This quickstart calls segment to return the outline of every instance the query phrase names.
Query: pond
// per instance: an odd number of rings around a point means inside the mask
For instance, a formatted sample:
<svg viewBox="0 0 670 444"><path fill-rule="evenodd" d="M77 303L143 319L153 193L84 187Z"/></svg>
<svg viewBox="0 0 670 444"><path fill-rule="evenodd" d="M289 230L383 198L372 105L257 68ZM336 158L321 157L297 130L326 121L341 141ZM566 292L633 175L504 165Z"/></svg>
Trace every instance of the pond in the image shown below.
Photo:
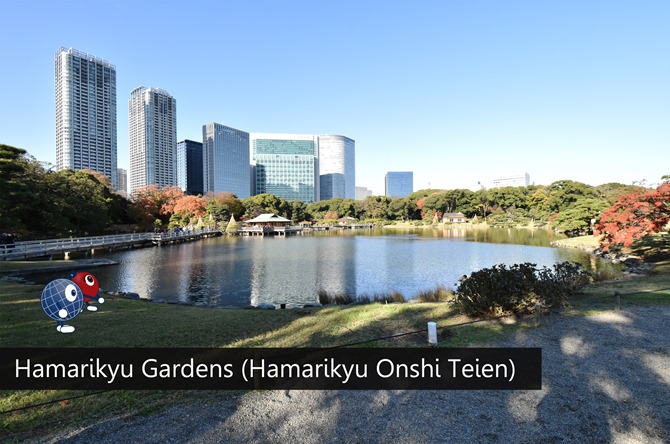
<svg viewBox="0 0 670 444"><path fill-rule="evenodd" d="M472 229L449 228L405 230L382 229L361 231L337 230L326 233L283 237L218 237L187 243L103 254L96 251L96 258L103 257L118 261L119 265L91 269L104 290L131 291L148 298L197 303L222 307L240 307L265 303L276 304L285 303L290 307L318 301L318 291L324 290L331 294L347 294L358 297L399 291L409 300L421 291L434 289L439 285L453 289L462 275L500 263L508 264L530 262L541 267L564 261L577 261L592 270L605 265L590 254L578 250L549 247L555 237L551 231L532 229ZM45 283L49 280L44 276L39 280Z"/></svg>

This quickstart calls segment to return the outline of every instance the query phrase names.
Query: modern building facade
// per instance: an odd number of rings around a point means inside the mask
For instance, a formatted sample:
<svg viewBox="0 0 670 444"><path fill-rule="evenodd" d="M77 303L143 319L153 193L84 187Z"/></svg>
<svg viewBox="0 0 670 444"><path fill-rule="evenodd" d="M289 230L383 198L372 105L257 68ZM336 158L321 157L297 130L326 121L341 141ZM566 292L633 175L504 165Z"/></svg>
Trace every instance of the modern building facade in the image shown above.
<svg viewBox="0 0 670 444"><path fill-rule="evenodd" d="M515 187L524 187L529 186L530 182L529 173L519 173L521 174L516 174L498 177L493 180L493 187L504 187L508 186Z"/></svg>
<svg viewBox="0 0 670 444"><path fill-rule="evenodd" d="M138 87L132 91L129 101L130 173L130 195L139 188L151 185L162 187L176 185L176 131L177 119L176 100L166 91L156 88Z"/></svg>
<svg viewBox="0 0 670 444"><path fill-rule="evenodd" d="M250 137L252 153L252 161L255 180L255 194L269 193L288 201L297 200L307 203L319 200L319 137L315 135L294 134L258 133L252 133Z"/></svg>
<svg viewBox="0 0 670 444"><path fill-rule="evenodd" d="M127 185L127 169L117 168L117 177L118 185L116 190L121 196L126 197L128 196Z"/></svg>
<svg viewBox="0 0 670 444"><path fill-rule="evenodd" d="M116 68L110 62L71 48L67 49L60 47L55 56L55 97L56 119L56 166L57 170L68 169L78 170L90 169L98 172L110 178L114 189L118 189L117 176L117 132L116 109Z"/></svg>
<svg viewBox="0 0 670 444"><path fill-rule="evenodd" d="M203 192L228 192L236 195L239 200L250 197L251 191L250 142L249 133L220 124L212 122L203 126Z"/></svg>
<svg viewBox="0 0 670 444"><path fill-rule="evenodd" d="M320 200L328 200L334 198L340 198L355 199L356 195L355 178L355 141L347 137L339 135L321 135L319 138L319 163L320 185Z"/></svg>
<svg viewBox="0 0 670 444"><path fill-rule="evenodd" d="M372 190L371 190L366 187L356 187L356 191L355 200L363 200L367 197L372 195Z"/></svg>
<svg viewBox="0 0 670 444"><path fill-rule="evenodd" d="M203 143L189 140L185 140L177 143L177 158L176 162L177 176L177 186L181 188L186 194L193 195L200 195L204 194L203 183Z"/></svg>
<svg viewBox="0 0 670 444"><path fill-rule="evenodd" d="M413 192L413 172L388 172L385 177L385 195L389 197L402 198L407 196Z"/></svg>

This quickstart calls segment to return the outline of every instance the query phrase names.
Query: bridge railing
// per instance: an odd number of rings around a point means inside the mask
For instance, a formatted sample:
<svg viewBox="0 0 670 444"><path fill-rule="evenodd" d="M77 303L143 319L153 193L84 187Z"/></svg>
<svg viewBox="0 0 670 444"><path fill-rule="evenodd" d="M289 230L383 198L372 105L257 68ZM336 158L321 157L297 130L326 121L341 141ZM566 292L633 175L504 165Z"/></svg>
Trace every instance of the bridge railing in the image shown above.
<svg viewBox="0 0 670 444"><path fill-rule="evenodd" d="M48 256L55 253L61 253L106 247L159 240L174 239L216 233L217 230L185 231L178 232L160 233L136 233L115 235L80 237L26 241L21 241L10 244L0 244L0 260L44 256Z"/></svg>

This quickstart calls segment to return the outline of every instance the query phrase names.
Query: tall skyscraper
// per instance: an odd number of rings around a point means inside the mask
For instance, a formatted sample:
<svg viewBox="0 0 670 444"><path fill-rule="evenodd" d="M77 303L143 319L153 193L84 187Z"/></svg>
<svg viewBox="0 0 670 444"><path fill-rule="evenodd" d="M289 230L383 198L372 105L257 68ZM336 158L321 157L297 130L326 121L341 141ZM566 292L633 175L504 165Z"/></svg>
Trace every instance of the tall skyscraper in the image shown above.
<svg viewBox="0 0 670 444"><path fill-rule="evenodd" d="M306 203L310 203L319 200L319 137L314 135L294 134L251 133L252 162L255 172L255 194L269 193L287 200L299 200Z"/></svg>
<svg viewBox="0 0 670 444"><path fill-rule="evenodd" d="M319 137L319 163L320 185L320 200L328 200L334 198L340 198L355 199L356 195L355 178L355 141L344 136L338 135L323 135Z"/></svg>
<svg viewBox="0 0 670 444"><path fill-rule="evenodd" d="M388 172L385 177L385 195L389 197L402 198L407 196L413 192L413 172Z"/></svg>
<svg viewBox="0 0 670 444"><path fill-rule="evenodd" d="M150 185L156 185L160 187L176 185L176 100L166 91L155 88L138 87L132 91L129 101L130 172L130 195L139 188Z"/></svg>
<svg viewBox="0 0 670 444"><path fill-rule="evenodd" d="M126 197L128 196L127 189L127 169L117 168L117 177L118 185L116 190L121 196Z"/></svg>
<svg viewBox="0 0 670 444"><path fill-rule="evenodd" d="M177 159L176 163L177 173L177 186L181 188L186 194L193 195L204 194L203 187L203 143L189 140L185 140L177 143Z"/></svg>
<svg viewBox="0 0 670 444"><path fill-rule="evenodd" d="M114 189L118 188L117 175L116 78L116 68L109 61L103 60L72 48L68 49L60 47L55 56L55 96L56 118L56 166L57 170L68 169L92 169L110 178Z"/></svg>
<svg viewBox="0 0 670 444"><path fill-rule="evenodd" d="M212 122L203 126L203 192L228 192L236 195L240 200L251 196L251 184L250 180L251 170L250 164L249 133Z"/></svg>

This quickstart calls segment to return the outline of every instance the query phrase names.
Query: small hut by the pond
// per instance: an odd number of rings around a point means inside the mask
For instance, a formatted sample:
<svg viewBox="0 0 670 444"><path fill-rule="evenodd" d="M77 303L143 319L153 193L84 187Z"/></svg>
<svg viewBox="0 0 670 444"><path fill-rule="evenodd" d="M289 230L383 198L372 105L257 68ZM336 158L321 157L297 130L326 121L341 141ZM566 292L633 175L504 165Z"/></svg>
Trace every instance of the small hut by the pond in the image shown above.
<svg viewBox="0 0 670 444"><path fill-rule="evenodd" d="M302 232L302 227L291 227L291 220L285 218L272 213L260 214L255 218L245 221L245 226L241 231L242 234L249 235L270 235L277 234L281 235L290 234L294 234Z"/></svg>

